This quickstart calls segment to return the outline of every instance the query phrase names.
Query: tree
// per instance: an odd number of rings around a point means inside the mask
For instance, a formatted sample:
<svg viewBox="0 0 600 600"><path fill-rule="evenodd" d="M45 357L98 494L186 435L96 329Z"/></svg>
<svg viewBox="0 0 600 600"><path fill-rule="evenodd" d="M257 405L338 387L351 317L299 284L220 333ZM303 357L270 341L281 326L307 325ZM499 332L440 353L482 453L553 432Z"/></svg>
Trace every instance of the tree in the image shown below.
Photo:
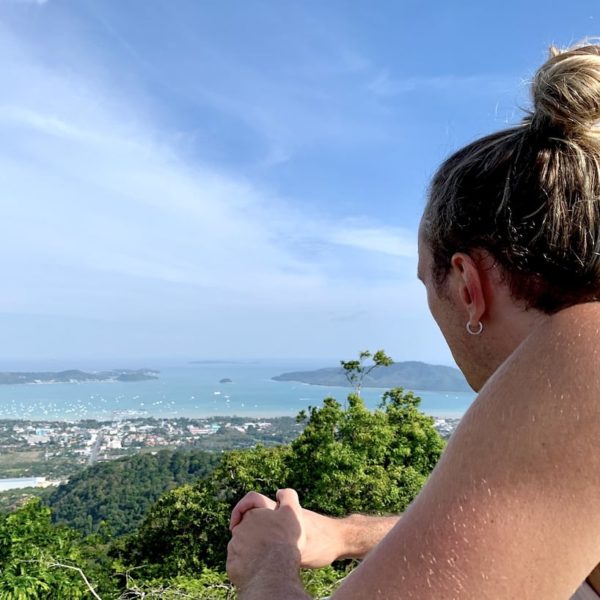
<svg viewBox="0 0 600 600"><path fill-rule="evenodd" d="M21 509L0 518L0 598L7 600L47 600L99 598L98 591L102 590L110 594L116 593L115 583L112 579L110 570L101 558L106 554L100 539L84 539L75 531L62 527L53 527L50 517L50 509L43 506L37 498L29 502Z"/></svg>
<svg viewBox="0 0 600 600"><path fill-rule="evenodd" d="M288 462L288 486L297 489L304 506L337 517L353 512L361 512L387 514L402 512L416 495L441 454L444 442L433 426L433 419L418 411L420 399L399 388L385 392L378 410L369 411L357 393L348 395L348 406L346 410L333 398L326 399L321 408L310 408L310 416L303 434L292 443Z"/></svg>
<svg viewBox="0 0 600 600"><path fill-rule="evenodd" d="M386 366L393 364L393 360L382 350L378 350L373 354L367 350L359 353L359 360L341 361L340 362L347 379L354 389L356 394L360 395L365 378L376 368ZM365 365L365 361L372 359L372 364Z"/></svg>
<svg viewBox="0 0 600 600"><path fill-rule="evenodd" d="M78 474L67 483L59 486L46 501L53 510L54 523L65 524L85 534L97 532L102 527L106 527L116 537L134 530L142 520L149 509L163 493L176 486L200 479L213 469L220 459L218 454L197 450L185 451L162 450L154 455L145 453L95 465Z"/></svg>
<svg viewBox="0 0 600 600"><path fill-rule="evenodd" d="M140 494L155 495L159 488L181 482L187 484L164 493L144 517L138 529L124 538L112 539L107 526L100 525L96 534L86 537L74 530L50 522L50 510L35 499L16 512L0 517L0 599L13 600L94 598L98 600L148 598L219 598L231 600L236 596L224 573L229 518L232 508L244 494L252 489L272 497L282 487L296 487L305 507L337 517L354 512L389 514L402 512L416 496L442 452L444 442L433 427L433 419L419 411L420 399L399 387L385 392L376 410L368 410L360 396L361 387L372 369L392 363L383 351L360 353L358 361L341 362L354 388L344 407L333 397L297 416L305 425L304 430L290 445L223 452L217 464L212 455L167 452L92 469L59 497L66 515L71 508L85 530L96 529L99 515L115 514L123 523L141 516L128 505L139 501ZM313 595L326 596L346 574L346 564L303 574L303 580ZM204 474L202 478L189 484L189 478Z"/></svg>
<svg viewBox="0 0 600 600"><path fill-rule="evenodd" d="M135 534L116 545L116 553L124 563L137 565L150 564L144 574L158 577L188 575L197 575L204 567L224 569L227 545L229 538L228 524L232 507L251 489L273 496L279 487L284 487L288 478L286 464L289 447L281 446L266 448L260 446L253 449L225 452L218 467L206 477L195 484L177 488L163 495L151 509Z"/></svg>
<svg viewBox="0 0 600 600"><path fill-rule="evenodd" d="M272 496L279 487L295 487L298 491L302 502L307 508L335 516L356 512L387 514L402 512L418 493L442 451L444 442L433 426L433 419L418 411L419 398L398 388L384 393L382 401L377 410L369 411L356 391L349 395L346 410L334 398L325 398L322 407L311 407L304 431L291 445L226 453L218 467L202 481L170 492L163 496L150 512L137 533L123 550L122 556L133 558L135 564L149 563L152 576L194 575L206 568L223 569L229 535L227 526L233 505L251 489Z"/></svg>

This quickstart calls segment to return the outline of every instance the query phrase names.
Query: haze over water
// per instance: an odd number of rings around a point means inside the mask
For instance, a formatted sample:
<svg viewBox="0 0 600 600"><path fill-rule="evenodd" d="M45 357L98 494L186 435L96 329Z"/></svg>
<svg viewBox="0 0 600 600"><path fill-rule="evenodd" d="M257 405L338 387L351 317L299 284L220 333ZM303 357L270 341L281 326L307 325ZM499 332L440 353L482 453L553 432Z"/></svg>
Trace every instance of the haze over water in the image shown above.
<svg viewBox="0 0 600 600"><path fill-rule="evenodd" d="M332 396L343 403L351 388L308 385L296 382L275 382L272 377L288 371L315 369L334 365L304 361L259 361L253 362L220 362L161 366L148 364L75 366L88 371L124 366L131 368L155 368L160 371L159 379L139 382L89 383L71 384L67 383L18 385L0 385L0 419L75 420L90 418L105 420L123 416L186 417L228 416L270 417L286 415L295 416L301 409L320 405L325 397ZM455 417L462 415L474 398L474 393L424 391L417 391L422 400L421 409L426 413L438 416ZM365 388L361 394L369 408L376 408L385 389L380 388ZM61 370L68 367L47 366L34 368L21 366L18 370ZM17 370L14 366L3 366L3 370ZM218 383L225 378L231 379L233 383Z"/></svg>

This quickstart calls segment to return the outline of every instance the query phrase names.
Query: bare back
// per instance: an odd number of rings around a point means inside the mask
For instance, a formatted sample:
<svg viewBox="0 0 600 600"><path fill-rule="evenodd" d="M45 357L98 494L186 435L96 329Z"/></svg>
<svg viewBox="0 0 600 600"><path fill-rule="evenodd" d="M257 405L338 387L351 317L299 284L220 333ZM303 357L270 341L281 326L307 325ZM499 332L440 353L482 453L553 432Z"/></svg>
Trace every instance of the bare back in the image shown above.
<svg viewBox="0 0 600 600"><path fill-rule="evenodd" d="M433 600L438 598L479 599L566 600L600 561L600 512L597 508L600 491L600 452L596 452L600 428L600 303L578 305L557 313L532 333L490 379L464 418L421 494L394 528L332 598L343 600L364 598Z"/></svg>

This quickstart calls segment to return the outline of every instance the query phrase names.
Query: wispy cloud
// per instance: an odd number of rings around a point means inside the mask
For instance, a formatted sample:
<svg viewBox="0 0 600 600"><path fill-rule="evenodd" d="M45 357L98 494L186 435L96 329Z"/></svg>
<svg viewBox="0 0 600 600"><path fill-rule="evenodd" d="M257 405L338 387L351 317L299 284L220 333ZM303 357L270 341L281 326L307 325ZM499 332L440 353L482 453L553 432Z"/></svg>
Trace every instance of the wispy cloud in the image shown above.
<svg viewBox="0 0 600 600"><path fill-rule="evenodd" d="M67 297L56 296L56 304L79 311L93 309L81 305L84 289L93 285L98 272L191 287L181 293L190 294L190 289L211 290L212 295L243 294L247 302L315 302L326 288L331 295L330 264L321 263L317 255L306 252L306 243L338 246L334 275L343 301L345 272L343 248L414 259L414 246L403 231L351 220L340 226L333 220L307 213L300 215L283 199L247 181L195 162L187 163L150 123L132 114L133 107L113 90L98 89L92 82L45 69L41 64L21 58L21 64L3 74L3 89L12 89L12 102L0 106L0 125L4 141L0 149L3 188L9 200L2 207L4 225L0 248L7 255L16 256L15 270L25 269L43 282L42 272L48 268L77 271L79 282L70 284ZM36 73L34 97L28 83L14 73ZM17 310L7 296L0 303L7 310ZM47 296L41 294L38 298L41 311ZM152 298L145 299L145 305L152 306Z"/></svg>
<svg viewBox="0 0 600 600"><path fill-rule="evenodd" d="M331 239L333 243L402 258L416 258L417 252L416 234L401 229L383 226L371 227L348 223L346 226L332 229Z"/></svg>
<svg viewBox="0 0 600 600"><path fill-rule="evenodd" d="M462 89L463 93L471 92L488 94L493 93L501 93L514 90L514 79L493 74L486 73L466 75L443 74L431 76L398 78L392 75L388 69L375 68L371 72L371 78L367 85L367 89L377 96L384 97L392 97L416 91L455 92Z"/></svg>
<svg viewBox="0 0 600 600"><path fill-rule="evenodd" d="M328 331L328 340L321 339L317 355L337 355L340 344L352 349L370 344L392 348L393 329L384 324L399 316L426 315L421 289L413 282L416 258L414 234L360 215L342 220L324 210L316 213L253 180L185 155L173 140L173 135L144 110L144 100L113 86L84 67L62 70L49 66L7 31L2 31L0 50L0 182L4 194L0 210L0 255L5 257L0 314L53 315L57 318L113 322L114 332L130 332L132 352L187 353L201 341L220 354L292 354L303 353ZM319 125L330 120L328 133L343 134L343 122L328 118L335 112L332 105L318 117L302 106L303 91L281 98L280 113L274 121L256 97L256 104L243 112L232 90L211 100L227 109L227 98L272 141L270 161L287 160L296 131L307 129L302 144L312 135L324 135ZM289 105L298 121L287 126L284 107ZM109 335L95 328L109 348ZM81 352L89 340L84 336L79 340ZM235 352L231 350L231 336L235 337ZM328 106L328 98L314 100Z"/></svg>

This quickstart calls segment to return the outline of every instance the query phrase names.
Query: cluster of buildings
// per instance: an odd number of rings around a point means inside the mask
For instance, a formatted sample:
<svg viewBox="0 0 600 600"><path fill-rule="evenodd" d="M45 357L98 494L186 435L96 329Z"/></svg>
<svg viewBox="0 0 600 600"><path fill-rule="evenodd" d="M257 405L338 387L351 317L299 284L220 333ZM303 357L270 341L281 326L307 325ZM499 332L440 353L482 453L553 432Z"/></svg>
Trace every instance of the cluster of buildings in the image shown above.
<svg viewBox="0 0 600 600"><path fill-rule="evenodd" d="M443 438L448 439L452 434L460 422L460 418L442 417L434 417L434 426L438 432Z"/></svg>
<svg viewBox="0 0 600 600"><path fill-rule="evenodd" d="M196 447L216 451L225 449L249 447L259 443L268 445L289 442L299 434L303 427L290 417L275 417L271 419L252 419L237 417L212 417L204 419L177 418L164 419L132 417L103 422L89 420L68 422L64 421L33 422L8 420L0 421L0 491L16 487L37 487L56 484L69 478L76 470L103 460L110 460L144 451L154 452L161 448ZM449 438L459 424L460 418L434 417L434 426L445 439Z"/></svg>
<svg viewBox="0 0 600 600"><path fill-rule="evenodd" d="M234 433L250 435L265 434L274 429L275 420L228 420L223 418L197 419L121 419L109 422L86 421L70 422L49 422L43 423L11 421L0 422L0 453L28 448L45 449L48 453L65 450L89 459L93 463L97 459L114 455L115 451L141 449L145 447L162 447L193 446L198 439L221 433ZM448 438L456 428L460 418L434 417L434 426L443 437Z"/></svg>
<svg viewBox="0 0 600 600"><path fill-rule="evenodd" d="M234 432L244 434L261 432L266 433L273 428L273 422L266 420L259 420L193 419L137 419L120 419L109 422L86 421L70 422L30 422L8 421L0 422L0 452L34 449L45 450L48 455L68 452L88 459L90 463L103 458L114 458L115 451L127 450L132 451L146 447L161 447L193 446L197 439L220 433Z"/></svg>
<svg viewBox="0 0 600 600"><path fill-rule="evenodd" d="M283 443L296 436L296 425L293 419L279 417L271 420L254 420L235 417L213 417L206 419L170 419L138 418L118 418L109 422L89 420L68 422L64 421L37 422L6 420L0 421L0 492L20 488L46 487L66 481L77 471L98 461L111 460L145 451L155 452L162 448L197 447L218 451L232 447L247 447L260 443Z"/></svg>

